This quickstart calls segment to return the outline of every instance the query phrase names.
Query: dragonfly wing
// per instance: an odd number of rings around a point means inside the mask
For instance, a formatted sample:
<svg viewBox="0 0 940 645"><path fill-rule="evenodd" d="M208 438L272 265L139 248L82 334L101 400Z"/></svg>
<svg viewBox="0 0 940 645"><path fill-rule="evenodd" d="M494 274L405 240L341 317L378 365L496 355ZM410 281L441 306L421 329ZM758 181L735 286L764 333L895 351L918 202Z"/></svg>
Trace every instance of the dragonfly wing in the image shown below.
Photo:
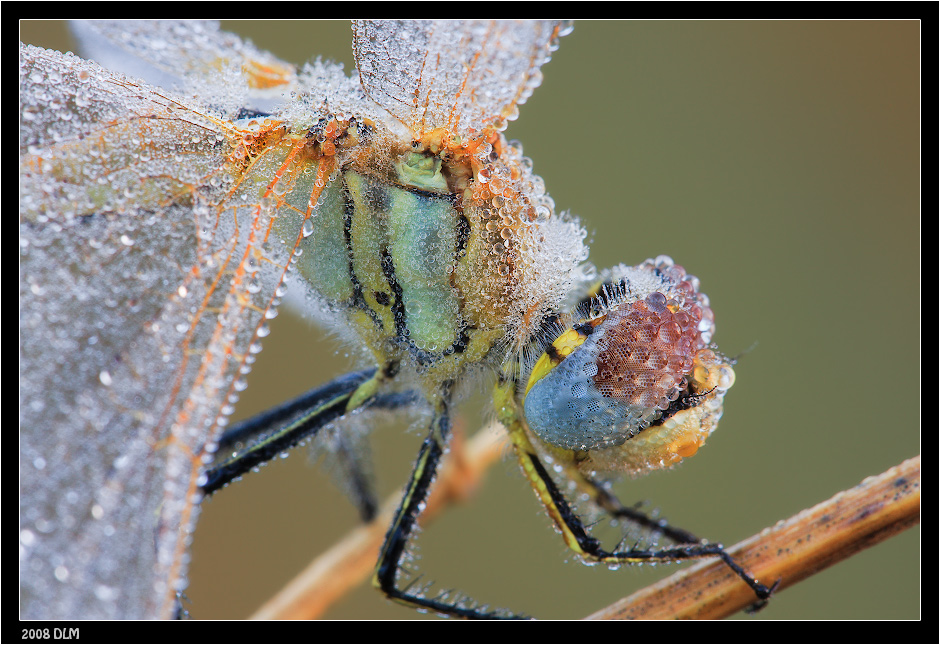
<svg viewBox="0 0 940 645"><path fill-rule="evenodd" d="M235 118L242 109L271 113L281 104L281 96L296 87L296 71L294 66L240 39L237 35L221 31L217 21L188 20L184 21L71 21L70 28L79 45L79 52L84 58L94 60L108 69L145 80L150 84L176 91L186 96L210 97L212 109L221 110L230 118Z"/></svg>
<svg viewBox="0 0 940 645"><path fill-rule="evenodd" d="M163 618L173 615L177 590L184 585L189 537L198 511L198 482L204 461L237 393L274 307L290 254L288 247L264 242L273 214L260 207L264 181L233 161L245 134L226 122L190 107L166 93L67 54L20 45L21 128L20 133L21 603L23 618Z"/></svg>
<svg viewBox="0 0 940 645"><path fill-rule="evenodd" d="M354 26L354 50L362 86L372 99L409 128L416 137L435 128L443 128L452 133L465 134L493 127L500 127L517 116L517 106L524 103L541 81L540 67L549 60L558 38L570 30L567 24L542 21L355 21Z"/></svg>

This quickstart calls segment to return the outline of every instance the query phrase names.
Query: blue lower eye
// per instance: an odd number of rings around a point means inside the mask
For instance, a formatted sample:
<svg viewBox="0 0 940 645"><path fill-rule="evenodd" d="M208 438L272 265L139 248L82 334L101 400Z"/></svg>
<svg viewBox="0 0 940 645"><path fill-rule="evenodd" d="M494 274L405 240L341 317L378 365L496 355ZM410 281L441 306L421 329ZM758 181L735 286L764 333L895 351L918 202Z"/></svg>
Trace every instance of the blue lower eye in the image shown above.
<svg viewBox="0 0 940 645"><path fill-rule="evenodd" d="M599 350L598 342L604 334L598 330L554 369L532 386L525 399L524 412L530 429L546 443L573 450L589 450L614 446L621 444L651 422L644 408L621 399L608 397L597 387L595 380L598 372L597 361Z"/></svg>

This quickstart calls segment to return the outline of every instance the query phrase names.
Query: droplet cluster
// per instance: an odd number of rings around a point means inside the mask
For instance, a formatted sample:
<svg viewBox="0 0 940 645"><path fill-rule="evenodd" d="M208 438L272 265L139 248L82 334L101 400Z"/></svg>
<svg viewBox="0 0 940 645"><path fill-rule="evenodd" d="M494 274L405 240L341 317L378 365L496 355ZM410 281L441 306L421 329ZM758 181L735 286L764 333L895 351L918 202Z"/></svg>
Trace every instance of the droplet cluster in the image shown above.
<svg viewBox="0 0 940 645"><path fill-rule="evenodd" d="M290 249L262 241L279 199L280 184L264 199L259 194L288 154L271 132L265 152L239 165L232 153L241 142L245 161L262 147L254 133L249 138L196 103L66 54L20 45L20 194L22 411L24 473L21 490L29 511L21 518L28 549L22 553L24 616L158 617L167 615L184 580L186 543L198 510L193 484L226 415L230 413L278 303ZM149 531L153 548L140 552L140 531ZM154 534L154 522L167 529Z"/></svg>
<svg viewBox="0 0 940 645"><path fill-rule="evenodd" d="M642 408L663 410L680 395L686 385L685 376L692 369L694 352L700 344L698 326L703 311L696 303L684 308L675 299L669 300L661 292L655 292L612 314L617 317L616 322L608 327L598 344L597 371L594 381L597 388L605 397L619 399Z"/></svg>
<svg viewBox="0 0 940 645"><path fill-rule="evenodd" d="M497 263L496 273L506 278L512 270L512 258L506 253L513 249L514 241L518 241L520 230L530 222L535 221L540 213L545 217L551 217L552 205L548 196L544 194L544 183L531 181L531 162L522 156L521 149L507 144L501 157L478 155L483 164L476 176L477 180L473 185L472 202L479 207L477 211L484 221L483 235L491 261Z"/></svg>
<svg viewBox="0 0 940 645"><path fill-rule="evenodd" d="M568 24L479 21L454 21L433 23L410 20L380 27L372 23L356 21L353 27L356 37L354 46L359 74L372 99L386 109L415 133L426 132L429 124L463 132L472 128L501 131L518 115L518 106L525 102L542 79L539 67L550 59L559 38L571 30ZM471 65L464 56L454 56L454 52L475 51ZM421 57L413 56L414 51L425 52ZM422 83L432 77L434 83Z"/></svg>
<svg viewBox="0 0 940 645"><path fill-rule="evenodd" d="M499 133L474 153L474 178L465 193L464 211L480 235L479 254L472 258L475 266L472 273L479 290L473 294L471 306L501 312L502 320L515 330L514 338L528 338L532 321L539 317L533 313L556 307L560 299L568 290L572 272L586 257L585 232L576 219L564 213L558 214L541 178L533 172L533 164L523 153L521 145L515 141L507 142Z"/></svg>

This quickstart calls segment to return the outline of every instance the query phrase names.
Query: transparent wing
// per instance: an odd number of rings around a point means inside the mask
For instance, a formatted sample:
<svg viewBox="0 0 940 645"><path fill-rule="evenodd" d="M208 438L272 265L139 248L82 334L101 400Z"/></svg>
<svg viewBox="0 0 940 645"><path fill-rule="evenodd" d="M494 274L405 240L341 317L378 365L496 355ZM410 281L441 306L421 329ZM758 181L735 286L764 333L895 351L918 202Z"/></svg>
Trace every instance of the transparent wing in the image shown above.
<svg viewBox="0 0 940 645"><path fill-rule="evenodd" d="M79 53L109 69L131 76L142 78L151 84L208 100L212 108L222 111L233 119L241 109L271 112L280 104L280 97L295 87L296 71L293 65L285 62L230 33L221 31L216 21L139 21L71 21L70 28L79 45Z"/></svg>
<svg viewBox="0 0 940 645"><path fill-rule="evenodd" d="M517 105L524 103L541 81L540 67L550 59L551 52L557 48L557 38L571 30L567 24L542 21L355 21L354 26L354 50L363 89L372 99L408 127L416 137L438 127L460 135L501 125L517 116Z"/></svg>
<svg viewBox="0 0 940 645"><path fill-rule="evenodd" d="M247 134L160 91L68 54L20 45L20 245L21 609L23 618L126 618L169 617L185 577L188 541L198 509L197 483L206 455L235 399L275 307L292 248L266 240L279 202L271 199L271 172L263 150L246 163Z"/></svg>

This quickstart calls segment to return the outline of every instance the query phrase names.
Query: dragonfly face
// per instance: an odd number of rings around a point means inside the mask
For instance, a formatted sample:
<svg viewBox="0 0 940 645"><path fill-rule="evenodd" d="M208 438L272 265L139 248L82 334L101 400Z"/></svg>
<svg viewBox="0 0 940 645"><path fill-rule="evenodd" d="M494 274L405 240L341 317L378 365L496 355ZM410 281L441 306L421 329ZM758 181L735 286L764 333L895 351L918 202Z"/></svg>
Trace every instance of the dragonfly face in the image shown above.
<svg viewBox="0 0 940 645"><path fill-rule="evenodd" d="M531 164L500 132L541 79L540 68L567 27L554 24L356 24L354 44L359 74L350 78L320 62L299 71L207 25L78 25L79 36L100 58L124 50L113 62L176 89L158 89L57 52L21 48L21 289L24 374L22 567L25 616L169 616L185 577L188 537L196 518L202 473L290 280L304 279L322 317L349 331L370 353L378 372L351 395L351 411L403 380L421 393L436 415L419 461L432 471L448 440L447 410L456 384L479 365L500 372L495 401L530 479L542 478L538 454L566 464L566 475L590 490L595 469L646 471L691 455L714 428L734 372L711 348L712 316L694 278L666 258L596 274L585 262L584 231L575 219L556 212ZM405 505L387 544L376 582L388 593L397 580L396 529L406 541L415 510ZM179 99L211 77L217 80L206 99ZM583 437L579 426L601 427L614 418L618 431ZM426 494L426 484L415 478L407 499ZM596 416L588 421L574 413L587 400ZM560 500L542 497L551 514ZM294 100L277 105L284 92L293 92Z"/></svg>

